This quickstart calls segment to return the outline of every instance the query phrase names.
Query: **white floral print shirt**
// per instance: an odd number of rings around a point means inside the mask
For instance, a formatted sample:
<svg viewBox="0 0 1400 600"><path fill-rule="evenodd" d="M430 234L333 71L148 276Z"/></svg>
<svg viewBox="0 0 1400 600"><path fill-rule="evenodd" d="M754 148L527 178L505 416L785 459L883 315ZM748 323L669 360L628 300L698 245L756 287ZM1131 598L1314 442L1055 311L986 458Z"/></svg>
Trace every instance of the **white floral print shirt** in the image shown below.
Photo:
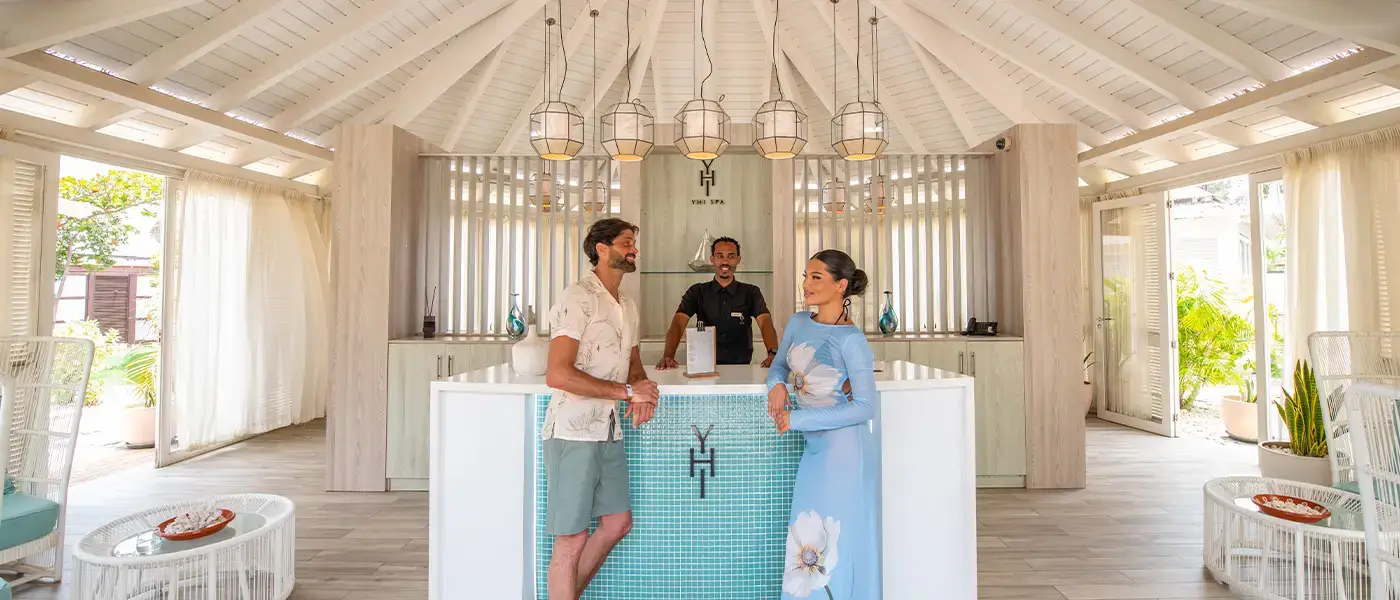
<svg viewBox="0 0 1400 600"><path fill-rule="evenodd" d="M623 293L616 300L591 270L579 281L565 289L561 299L552 309L550 316L551 338L565 336L578 340L579 344L575 365L579 370L595 378L622 383L627 381L632 350L638 345L639 318L637 305ZM622 436L617 401L580 396L555 389L546 413L540 438L585 441L620 440Z"/></svg>

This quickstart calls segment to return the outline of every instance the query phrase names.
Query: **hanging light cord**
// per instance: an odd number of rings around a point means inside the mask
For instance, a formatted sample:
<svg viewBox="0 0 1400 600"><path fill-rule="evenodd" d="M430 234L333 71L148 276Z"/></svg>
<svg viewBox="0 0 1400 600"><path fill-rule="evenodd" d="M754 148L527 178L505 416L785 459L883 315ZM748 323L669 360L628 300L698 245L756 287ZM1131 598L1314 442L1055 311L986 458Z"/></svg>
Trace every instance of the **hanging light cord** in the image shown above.
<svg viewBox="0 0 1400 600"><path fill-rule="evenodd" d="M872 77L872 100L878 104L878 79L880 75L879 68L879 52L878 23L879 21L878 8L875 9L875 16L871 17L872 35L873 68Z"/></svg>
<svg viewBox="0 0 1400 600"><path fill-rule="evenodd" d="M859 23L861 19L860 1L856 0L856 13L857 45L856 67L857 79L857 101L861 100L862 95L863 81L861 74L861 51L862 47L861 30Z"/></svg>
<svg viewBox="0 0 1400 600"><path fill-rule="evenodd" d="M772 44L772 65L774 70L774 74L777 79L778 85L778 96L780 100L784 98L781 80L781 69L778 68L778 31L781 0L775 0L775 9L773 25Z"/></svg>
<svg viewBox="0 0 1400 600"><path fill-rule="evenodd" d="M590 115L596 115L596 107L598 100L596 93L597 74L596 67L596 62L597 54L596 50L597 32L597 19L598 11L591 9L591 2L590 4L590 16L592 20L592 65L591 82L592 86L589 110ZM593 139L593 144L595 155L597 152L597 139L598 127L595 127Z"/></svg>
<svg viewBox="0 0 1400 600"><path fill-rule="evenodd" d="M836 76L837 78L837 47L836 24L836 10L837 0L831 0L833 5L832 16L832 42L833 64L833 110L840 110L837 107L838 102Z"/></svg>
<svg viewBox="0 0 1400 600"><path fill-rule="evenodd" d="M632 100L632 81L630 75L632 60L632 48L630 42L630 0L626 0L625 17L626 44L624 50L626 58L625 63L627 89L624 100Z"/></svg>
<svg viewBox="0 0 1400 600"><path fill-rule="evenodd" d="M544 47L544 93L546 101L550 100L551 84L551 39L549 30L550 26L546 6L546 17L545 21L546 27L545 36L543 37Z"/></svg>
<svg viewBox="0 0 1400 600"><path fill-rule="evenodd" d="M556 100L562 100L562 94L564 86L568 76L568 69L567 50L564 43L564 35L562 29L562 0L557 0L557 4L559 13L559 19L556 26L558 32L561 49L561 58L563 62L563 71Z"/></svg>
<svg viewBox="0 0 1400 600"><path fill-rule="evenodd" d="M708 66L707 76L700 81L700 97L704 99L704 89L706 81L713 75L714 67L705 37L704 31L705 15L705 0L700 0L700 41L706 57Z"/></svg>

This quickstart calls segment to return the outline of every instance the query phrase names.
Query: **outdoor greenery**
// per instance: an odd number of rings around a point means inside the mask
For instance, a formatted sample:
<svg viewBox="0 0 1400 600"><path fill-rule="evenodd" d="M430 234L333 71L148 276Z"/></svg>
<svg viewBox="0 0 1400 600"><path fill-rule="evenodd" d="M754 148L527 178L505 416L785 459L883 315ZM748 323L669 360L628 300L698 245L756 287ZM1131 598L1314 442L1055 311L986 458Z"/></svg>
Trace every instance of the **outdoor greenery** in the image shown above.
<svg viewBox="0 0 1400 600"><path fill-rule="evenodd" d="M1295 367L1294 376L1294 391L1291 395L1285 388L1284 392L1285 402L1275 403L1289 431L1289 440L1290 450L1295 456L1312 457L1327 457L1328 450L1322 404L1313 373L1307 362L1300 360Z"/></svg>
<svg viewBox="0 0 1400 600"><path fill-rule="evenodd" d="M158 381L157 377L159 353L159 344L148 343L130 347L126 352L112 357L106 361L96 379L122 384L129 386L141 402L141 406L148 408L155 407L158 395Z"/></svg>
<svg viewBox="0 0 1400 600"><path fill-rule="evenodd" d="M113 357L126 351L126 345L120 342L120 334L114 329L102 330L97 322L92 319L55 325L54 335L60 337L71 337L91 340L96 348L92 362L94 371ZM89 378L84 402L85 406L95 406L100 404L102 396L105 392L107 382L96 378ZM68 374L59 374L59 380L70 380Z"/></svg>
<svg viewBox="0 0 1400 600"><path fill-rule="evenodd" d="M102 271L117 264L113 253L138 230L128 222L132 210L138 210L145 216L154 217L153 208L164 198L164 177L128 170L114 169L88 178L62 177L59 183L60 199L88 206L86 214L59 214L56 259L57 296L62 297L69 267L81 267L91 272Z"/></svg>
<svg viewBox="0 0 1400 600"><path fill-rule="evenodd" d="M1202 388L1207 386L1232 384L1238 381L1240 363L1253 344L1253 327L1249 320L1230 307L1227 288L1219 281L1196 273L1193 268L1188 267L1176 275L1175 289L1177 306L1178 344L1179 400L1181 410L1191 410Z"/></svg>

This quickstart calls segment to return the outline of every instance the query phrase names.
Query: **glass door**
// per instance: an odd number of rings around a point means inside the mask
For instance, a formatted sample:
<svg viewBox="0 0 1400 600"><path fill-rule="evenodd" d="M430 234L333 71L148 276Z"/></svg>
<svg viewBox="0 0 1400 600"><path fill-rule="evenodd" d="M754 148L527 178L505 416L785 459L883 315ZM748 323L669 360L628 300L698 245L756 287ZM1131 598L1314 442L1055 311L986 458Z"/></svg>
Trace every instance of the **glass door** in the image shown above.
<svg viewBox="0 0 1400 600"><path fill-rule="evenodd" d="M1164 192L1093 204L1093 271L1099 282L1094 289L1095 377L1098 415L1101 419L1174 438L1179 407L1175 379L1175 307L1170 262L1170 205Z"/></svg>

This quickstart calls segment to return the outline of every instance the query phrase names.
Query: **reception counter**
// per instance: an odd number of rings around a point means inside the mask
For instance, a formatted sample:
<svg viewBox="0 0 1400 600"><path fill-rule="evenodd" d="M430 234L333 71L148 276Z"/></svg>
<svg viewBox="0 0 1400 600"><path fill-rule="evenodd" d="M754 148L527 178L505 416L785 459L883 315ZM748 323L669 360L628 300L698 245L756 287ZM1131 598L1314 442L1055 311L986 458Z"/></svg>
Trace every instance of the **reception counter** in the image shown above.
<svg viewBox="0 0 1400 600"><path fill-rule="evenodd" d="M721 366L717 379L687 379L678 371L648 372L661 388L661 405L652 421L635 430L624 420L624 441L628 455L634 525L631 533L614 551L583 598L587 600L770 600L780 596L792 486L803 447L801 433L777 434L766 412L766 368ZM543 532L546 485L538 435L551 392L541 377L518 377L504 364L432 382L430 406L430 598L545 599L545 573L553 540ZM871 425L880 446L879 516L883 599L896 600L932 597L953 600L977 598L973 378L901 361L877 362L877 414Z"/></svg>

